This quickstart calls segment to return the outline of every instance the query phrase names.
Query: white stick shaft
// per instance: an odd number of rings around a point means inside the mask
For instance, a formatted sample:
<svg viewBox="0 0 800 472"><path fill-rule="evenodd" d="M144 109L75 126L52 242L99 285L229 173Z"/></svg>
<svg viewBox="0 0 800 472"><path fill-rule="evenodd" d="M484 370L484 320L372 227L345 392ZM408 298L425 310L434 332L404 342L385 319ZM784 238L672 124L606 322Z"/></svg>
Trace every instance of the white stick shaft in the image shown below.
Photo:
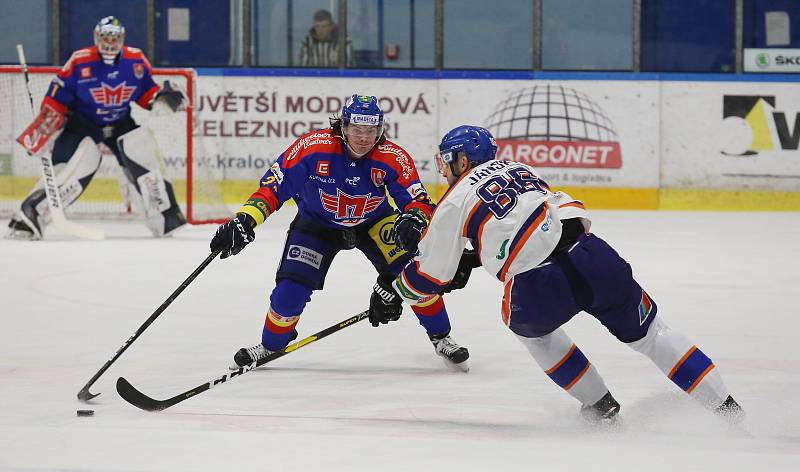
<svg viewBox="0 0 800 472"><path fill-rule="evenodd" d="M17 44L16 47L20 64L23 68L27 69L27 64L24 53L23 45L21 44Z"/></svg>

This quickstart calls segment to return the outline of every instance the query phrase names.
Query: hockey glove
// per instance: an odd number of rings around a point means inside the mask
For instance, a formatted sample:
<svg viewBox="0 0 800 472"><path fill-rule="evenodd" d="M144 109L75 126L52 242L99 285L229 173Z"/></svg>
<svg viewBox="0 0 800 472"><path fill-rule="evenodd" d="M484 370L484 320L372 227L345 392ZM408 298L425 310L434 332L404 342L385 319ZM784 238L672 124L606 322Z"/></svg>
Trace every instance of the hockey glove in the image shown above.
<svg viewBox="0 0 800 472"><path fill-rule="evenodd" d="M400 318L402 311L402 299L394 289L391 284L392 280L391 276L379 276L373 288L373 292L370 299L369 312L369 320L373 327L377 327L380 324L386 324L390 321L395 321Z"/></svg>
<svg viewBox="0 0 800 472"><path fill-rule="evenodd" d="M235 218L219 226L210 244L210 248L212 252L221 251L220 259L224 259L232 255L238 254L244 247L255 239L254 227L256 222L251 216L243 213L238 213Z"/></svg>
<svg viewBox="0 0 800 472"><path fill-rule="evenodd" d="M392 232L393 237L397 247L410 253L417 252L418 245L423 233L428 225L428 217L419 210L413 209L399 215L395 221Z"/></svg>
<svg viewBox="0 0 800 472"><path fill-rule="evenodd" d="M448 293L452 291L461 289L465 287L470 277L471 273L474 268L482 266L479 256L474 249L464 249L456 272L451 282L442 290L441 294Z"/></svg>

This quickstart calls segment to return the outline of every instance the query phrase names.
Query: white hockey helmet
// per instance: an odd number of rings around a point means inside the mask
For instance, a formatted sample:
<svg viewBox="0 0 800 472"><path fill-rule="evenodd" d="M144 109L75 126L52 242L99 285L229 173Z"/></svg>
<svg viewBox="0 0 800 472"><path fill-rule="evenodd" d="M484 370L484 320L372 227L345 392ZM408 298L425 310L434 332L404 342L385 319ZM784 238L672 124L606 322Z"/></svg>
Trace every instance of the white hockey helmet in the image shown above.
<svg viewBox="0 0 800 472"><path fill-rule="evenodd" d="M100 20L94 29L94 41L103 60L107 64L112 64L115 60L123 47L125 36L125 28L118 19L113 16L107 16Z"/></svg>

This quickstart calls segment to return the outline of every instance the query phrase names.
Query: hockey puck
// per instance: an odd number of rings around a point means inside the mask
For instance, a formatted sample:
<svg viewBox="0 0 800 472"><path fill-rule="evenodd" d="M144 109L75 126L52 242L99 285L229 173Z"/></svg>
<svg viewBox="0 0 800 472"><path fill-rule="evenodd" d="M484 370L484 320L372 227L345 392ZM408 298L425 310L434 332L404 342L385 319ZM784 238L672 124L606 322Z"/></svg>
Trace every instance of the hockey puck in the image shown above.
<svg viewBox="0 0 800 472"><path fill-rule="evenodd" d="M77 410L77 416L87 417L89 416L93 416L94 414L94 410Z"/></svg>

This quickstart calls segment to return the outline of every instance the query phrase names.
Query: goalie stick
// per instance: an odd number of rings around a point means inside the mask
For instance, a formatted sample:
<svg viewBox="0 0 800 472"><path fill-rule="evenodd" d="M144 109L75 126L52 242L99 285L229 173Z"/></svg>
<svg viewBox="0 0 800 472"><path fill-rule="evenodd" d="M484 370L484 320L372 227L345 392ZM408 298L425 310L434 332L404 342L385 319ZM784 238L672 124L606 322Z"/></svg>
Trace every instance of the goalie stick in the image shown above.
<svg viewBox="0 0 800 472"><path fill-rule="evenodd" d="M101 368L87 383L77 394L79 400L86 402L99 395L91 393L89 389L98 379L122 354L155 320L180 294L221 252L217 251L211 253L187 278L137 330L134 334L123 343L112 358L105 363Z"/></svg>
<svg viewBox="0 0 800 472"><path fill-rule="evenodd" d="M119 395L130 404L147 411L161 411L190 398L244 374L256 368L281 357L360 321L368 317L368 309L362 312L292 344L261 359L252 364L240 368L234 371L213 379L196 387L165 400L157 400L146 395L137 389L127 380L123 377L118 378L116 386Z"/></svg>
<svg viewBox="0 0 800 472"><path fill-rule="evenodd" d="M44 187L52 221L55 227L66 234L84 239L95 240L102 240L106 237L104 231L83 226L68 220L65 215L52 160L49 151L45 150L39 153ZM36 115L30 84L27 65L22 44L16 44L17 52L24 78L32 114ZM39 237L44 236L40 233Z"/></svg>

